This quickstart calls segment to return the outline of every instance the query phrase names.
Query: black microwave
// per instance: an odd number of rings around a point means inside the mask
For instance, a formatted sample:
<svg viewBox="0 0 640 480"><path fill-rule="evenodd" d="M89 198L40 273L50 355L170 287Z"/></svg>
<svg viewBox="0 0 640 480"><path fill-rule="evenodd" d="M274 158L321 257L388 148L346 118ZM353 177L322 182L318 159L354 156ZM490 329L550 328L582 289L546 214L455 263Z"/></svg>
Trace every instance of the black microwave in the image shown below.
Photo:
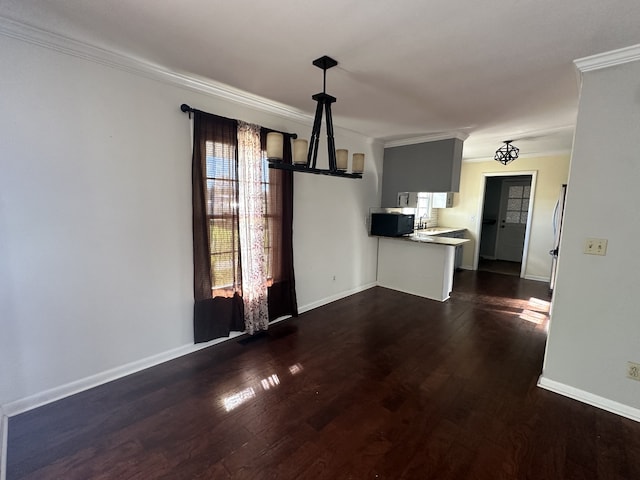
<svg viewBox="0 0 640 480"><path fill-rule="evenodd" d="M414 226L415 214L387 213L372 213L371 218L371 235L378 236L382 236L395 237L410 234L414 232Z"/></svg>

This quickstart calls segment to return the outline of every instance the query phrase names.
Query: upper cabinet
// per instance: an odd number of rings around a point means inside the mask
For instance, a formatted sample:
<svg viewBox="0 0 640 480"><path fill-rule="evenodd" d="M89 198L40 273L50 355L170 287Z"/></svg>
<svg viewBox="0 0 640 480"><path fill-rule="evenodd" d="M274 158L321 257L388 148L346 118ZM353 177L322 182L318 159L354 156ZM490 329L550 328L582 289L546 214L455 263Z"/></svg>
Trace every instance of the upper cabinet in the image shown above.
<svg viewBox="0 0 640 480"><path fill-rule="evenodd" d="M454 192L440 192L438 193L433 193L432 196L432 205L431 203L432 208L452 208L453 206Z"/></svg>
<svg viewBox="0 0 640 480"><path fill-rule="evenodd" d="M382 192L381 207L387 207L396 206L398 192L459 192L463 141L457 138L385 148L382 178Z"/></svg>

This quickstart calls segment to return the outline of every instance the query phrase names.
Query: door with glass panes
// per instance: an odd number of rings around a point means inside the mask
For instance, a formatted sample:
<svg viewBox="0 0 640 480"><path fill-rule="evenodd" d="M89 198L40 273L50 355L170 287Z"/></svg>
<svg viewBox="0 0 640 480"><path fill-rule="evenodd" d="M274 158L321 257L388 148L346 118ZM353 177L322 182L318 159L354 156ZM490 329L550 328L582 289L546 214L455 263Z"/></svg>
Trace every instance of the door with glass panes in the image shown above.
<svg viewBox="0 0 640 480"><path fill-rule="evenodd" d="M530 200L531 182L531 177L524 179L504 180L502 184L501 201L496 249L496 259L517 262L521 262L522 260Z"/></svg>

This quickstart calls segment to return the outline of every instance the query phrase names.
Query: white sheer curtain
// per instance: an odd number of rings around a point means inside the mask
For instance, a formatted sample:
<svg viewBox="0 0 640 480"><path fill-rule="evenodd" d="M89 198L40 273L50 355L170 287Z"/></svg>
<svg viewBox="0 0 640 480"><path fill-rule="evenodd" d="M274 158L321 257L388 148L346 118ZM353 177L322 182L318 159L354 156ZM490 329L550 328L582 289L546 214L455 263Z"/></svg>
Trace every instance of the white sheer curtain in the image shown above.
<svg viewBox="0 0 640 480"><path fill-rule="evenodd" d="M265 197L262 167L262 157L260 139L260 127L239 121L237 134L238 146L239 214L239 227L242 281L242 295L244 306L244 315L246 331L251 334L260 330L266 330L268 326L267 280L264 258L264 241L265 237L264 214L264 201Z"/></svg>

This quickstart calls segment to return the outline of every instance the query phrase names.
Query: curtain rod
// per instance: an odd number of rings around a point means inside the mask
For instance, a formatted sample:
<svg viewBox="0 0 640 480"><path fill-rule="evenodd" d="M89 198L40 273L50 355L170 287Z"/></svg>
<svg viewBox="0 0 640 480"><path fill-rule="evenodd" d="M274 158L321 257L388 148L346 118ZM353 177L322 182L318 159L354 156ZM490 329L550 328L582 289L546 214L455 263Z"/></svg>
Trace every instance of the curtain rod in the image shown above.
<svg viewBox="0 0 640 480"><path fill-rule="evenodd" d="M189 113L189 118L191 118L191 113L197 111L193 109L188 105L183 103L184 104L181 104L180 108L183 113Z"/></svg>
<svg viewBox="0 0 640 480"><path fill-rule="evenodd" d="M181 103L180 109L183 113L187 113L189 114L189 118L191 118L191 113L197 112L201 110L194 109L188 105L183 103L182 105ZM290 137L293 139L297 139L298 137L296 133L291 133L283 132L267 128L267 130L275 132L281 133Z"/></svg>

